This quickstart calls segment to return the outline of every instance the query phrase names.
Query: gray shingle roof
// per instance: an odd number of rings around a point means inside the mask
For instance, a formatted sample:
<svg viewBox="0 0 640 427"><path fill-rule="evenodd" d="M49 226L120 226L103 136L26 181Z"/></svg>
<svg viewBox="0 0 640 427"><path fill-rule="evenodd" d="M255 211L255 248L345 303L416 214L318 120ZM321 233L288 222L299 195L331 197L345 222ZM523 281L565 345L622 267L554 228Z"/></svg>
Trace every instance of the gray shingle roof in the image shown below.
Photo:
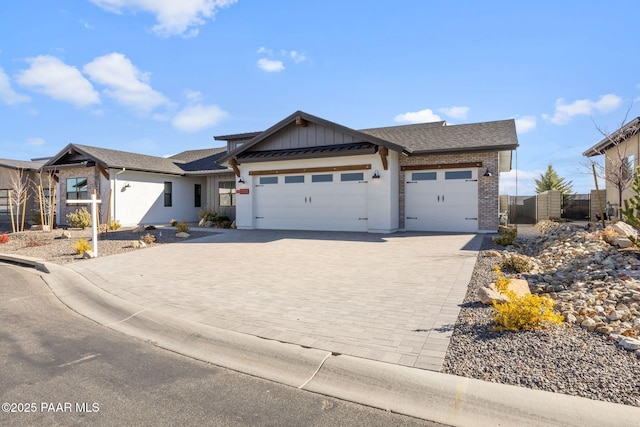
<svg viewBox="0 0 640 427"><path fill-rule="evenodd" d="M191 150L180 153L170 157L181 169L190 174L199 173L216 172L228 170L228 167L220 166L216 161L226 153L226 147L219 147L219 148L195 150Z"/></svg>
<svg viewBox="0 0 640 427"><path fill-rule="evenodd" d="M408 152L417 154L427 153L471 151L492 150L508 150L515 149L518 145L516 130L514 120L497 121L444 126L444 122L439 122L400 126L366 129L361 131L404 147Z"/></svg>
<svg viewBox="0 0 640 427"><path fill-rule="evenodd" d="M45 163L44 161L28 161L5 159L0 159L0 166L16 169L33 170L37 170L41 168Z"/></svg>

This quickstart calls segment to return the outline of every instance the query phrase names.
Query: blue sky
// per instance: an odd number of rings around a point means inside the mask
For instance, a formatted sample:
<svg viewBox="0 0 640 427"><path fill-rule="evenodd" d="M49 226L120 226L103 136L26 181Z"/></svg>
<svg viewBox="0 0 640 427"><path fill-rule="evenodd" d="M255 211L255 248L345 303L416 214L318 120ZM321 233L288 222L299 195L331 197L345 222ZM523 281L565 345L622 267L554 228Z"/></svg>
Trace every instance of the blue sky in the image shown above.
<svg viewBox="0 0 640 427"><path fill-rule="evenodd" d="M534 194L534 181L550 164L581 193L595 187L581 153L603 138L594 124L610 132L640 114L640 85L636 3L631 1L590 2L568 1L447 1L401 0L397 2L200 0L29 0L5 2L0 20L0 157L24 160L54 155L70 142L161 156L220 145L212 136L264 130L298 109L356 129L442 119L455 124L516 118L520 145L517 156L518 194ZM515 194L514 172L501 175L502 193Z"/></svg>

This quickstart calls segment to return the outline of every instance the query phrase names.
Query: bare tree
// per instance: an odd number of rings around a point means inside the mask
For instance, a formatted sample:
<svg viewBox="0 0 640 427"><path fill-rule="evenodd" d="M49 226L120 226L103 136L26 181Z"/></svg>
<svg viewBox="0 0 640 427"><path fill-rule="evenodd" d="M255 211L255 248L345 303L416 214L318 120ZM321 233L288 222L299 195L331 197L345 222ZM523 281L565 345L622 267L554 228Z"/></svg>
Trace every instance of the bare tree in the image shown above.
<svg viewBox="0 0 640 427"><path fill-rule="evenodd" d="M15 210L15 216L13 210L11 212L12 226L13 232L20 231L24 231L24 204L26 203L26 199L28 195L29 179L22 168L18 168L11 173L10 178L10 202Z"/></svg>
<svg viewBox="0 0 640 427"><path fill-rule="evenodd" d="M610 133L598 125L594 121L594 125L598 131L603 137L602 151L594 150L594 155L607 153L602 164L590 159L589 170L592 164L595 168L598 176L613 186L617 191L619 208L623 207L623 192L632 185L634 174L634 169L639 165L634 165L631 157L628 152L628 144L624 144L630 137L636 134L640 131L640 120L634 120L626 124L631 105L626 113L622 122L616 131Z"/></svg>
<svg viewBox="0 0 640 427"><path fill-rule="evenodd" d="M56 184L53 172L43 170L39 175L39 183L37 187L38 197L40 208L40 214L42 229L45 230L52 231L55 205L55 199L54 188Z"/></svg>

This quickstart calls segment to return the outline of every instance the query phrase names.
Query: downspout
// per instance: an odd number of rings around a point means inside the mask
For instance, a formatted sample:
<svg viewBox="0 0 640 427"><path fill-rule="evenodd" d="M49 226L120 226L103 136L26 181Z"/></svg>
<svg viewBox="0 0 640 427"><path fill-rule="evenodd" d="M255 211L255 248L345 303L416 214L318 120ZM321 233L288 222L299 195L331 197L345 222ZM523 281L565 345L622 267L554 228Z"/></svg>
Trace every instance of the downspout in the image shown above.
<svg viewBox="0 0 640 427"><path fill-rule="evenodd" d="M113 213L114 213L113 217L114 223L116 220L116 215L117 211L116 207L117 191L117 175L121 174L121 173L125 172L126 168L123 167L121 171L117 172L114 176L113 193Z"/></svg>

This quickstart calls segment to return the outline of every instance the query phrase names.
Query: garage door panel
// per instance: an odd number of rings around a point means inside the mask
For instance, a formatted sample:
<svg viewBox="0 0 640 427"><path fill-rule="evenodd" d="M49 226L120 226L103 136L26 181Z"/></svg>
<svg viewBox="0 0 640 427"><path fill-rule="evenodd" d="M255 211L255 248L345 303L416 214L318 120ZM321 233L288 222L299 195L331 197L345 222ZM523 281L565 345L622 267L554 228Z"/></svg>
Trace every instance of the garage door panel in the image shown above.
<svg viewBox="0 0 640 427"><path fill-rule="evenodd" d="M344 182L340 180L340 174L333 174L331 181L327 181L327 174L323 174L325 181L314 181L311 175L305 175L303 182L285 184L286 178L281 176L278 184L256 186L254 194L254 202L255 224L256 228L271 229L319 230L354 231L367 231L368 225L367 218L367 183L350 181Z"/></svg>
<svg viewBox="0 0 640 427"><path fill-rule="evenodd" d="M405 230L475 232L478 228L478 205L477 170L442 170L432 171L426 170L408 173L408 179L405 183Z"/></svg>

